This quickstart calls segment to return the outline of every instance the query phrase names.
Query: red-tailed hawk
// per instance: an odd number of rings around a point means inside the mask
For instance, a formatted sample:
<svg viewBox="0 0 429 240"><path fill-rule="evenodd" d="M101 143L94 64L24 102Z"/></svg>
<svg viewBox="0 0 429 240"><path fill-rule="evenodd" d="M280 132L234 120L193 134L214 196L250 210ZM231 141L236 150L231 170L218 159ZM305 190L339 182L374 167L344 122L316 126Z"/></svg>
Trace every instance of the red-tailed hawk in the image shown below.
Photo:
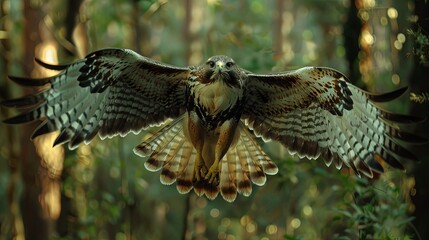
<svg viewBox="0 0 429 240"><path fill-rule="evenodd" d="M10 125L42 120L32 137L59 130L54 146L67 143L72 150L83 142L88 143L98 133L101 138L125 135L130 132L138 133L143 129L173 119L165 127L135 148L135 153L148 158L145 167L151 171L162 170L160 179L163 184L171 184L175 182L179 193L187 193L193 189L200 196L204 194L213 200L220 192L224 199L231 202L235 200L238 192L248 197L252 191L252 183L263 186L267 175L277 174L278 169L257 143L253 135L282 143L291 153L312 159L322 158L328 166L333 163L338 169L344 164L354 170L356 174L372 177L374 173L383 173L382 160L395 168L404 169L398 158L417 159L414 155L402 146L400 142L422 142L426 140L398 128L397 123L413 123L421 119L388 112L377 107L374 103L389 101L401 95L406 89L378 95L366 92L352 85L343 74L333 69L322 67L305 67L292 71L263 75L255 74L241 68L228 56L213 56L201 65L181 68L157 62L126 49L106 49L91 53L87 57L72 64L56 66L36 61L46 68L61 71L58 75L44 79L10 78L23 86L43 87L35 94L2 102L7 107L32 107L20 115L4 121Z"/></svg>

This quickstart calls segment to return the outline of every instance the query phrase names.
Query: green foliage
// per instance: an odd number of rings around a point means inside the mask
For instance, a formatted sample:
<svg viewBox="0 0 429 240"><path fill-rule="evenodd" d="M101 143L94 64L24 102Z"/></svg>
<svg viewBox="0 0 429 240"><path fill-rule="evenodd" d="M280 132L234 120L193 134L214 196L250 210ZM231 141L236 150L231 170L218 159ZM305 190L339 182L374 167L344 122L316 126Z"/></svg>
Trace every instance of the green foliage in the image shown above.
<svg viewBox="0 0 429 240"><path fill-rule="evenodd" d="M345 208L337 208L339 214L334 217L334 221L343 222L347 222L347 227L342 236L340 233L337 237L343 239L412 239L410 235L404 235L404 231L409 225L413 219L412 217L407 217L408 205L404 201L399 184L400 176L387 176L374 183L370 183L367 179L359 179L354 184L354 191L353 202Z"/></svg>
<svg viewBox="0 0 429 240"><path fill-rule="evenodd" d="M412 54L416 56L420 63L420 64L425 65L429 63L429 39L427 33L424 33L421 27L418 27L416 31L410 30L408 32L409 35L414 39L415 43L412 53Z"/></svg>

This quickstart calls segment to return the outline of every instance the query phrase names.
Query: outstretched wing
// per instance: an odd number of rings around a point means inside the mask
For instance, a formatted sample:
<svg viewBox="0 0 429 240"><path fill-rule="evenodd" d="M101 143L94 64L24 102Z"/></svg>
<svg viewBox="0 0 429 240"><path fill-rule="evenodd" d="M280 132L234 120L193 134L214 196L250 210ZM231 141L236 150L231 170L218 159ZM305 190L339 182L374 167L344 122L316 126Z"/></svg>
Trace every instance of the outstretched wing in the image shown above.
<svg viewBox="0 0 429 240"><path fill-rule="evenodd" d="M404 169L398 158L417 159L414 155L402 146L399 142L423 142L427 140L399 129L398 123L407 123L421 121L419 118L386 112L378 107L373 103L389 101L401 95L406 89L406 87L390 93L377 95L366 92L350 84L344 75L333 69L317 67L305 67L298 70L269 75L248 74L246 85L246 99L242 117L249 128L254 130L255 134L266 139L271 139L281 142L292 154L296 153L301 157L307 157L311 159L322 157L328 166L333 163L340 169L343 163L349 167L353 168L357 174L364 174L369 177L373 177L373 171L383 172L382 160L395 168Z"/></svg>
<svg viewBox="0 0 429 240"><path fill-rule="evenodd" d="M56 66L47 64L36 59L43 67L54 70L62 71L59 75L41 79L30 79L14 77L9 78L21 85L33 87L41 87L39 92L35 94L16 99L8 100L2 103L4 106L30 109L18 116L5 120L6 123L15 124L30 122L39 119L43 121L31 136L34 138L40 135L57 130L62 131L53 144L69 143L69 148L76 148L82 141L89 142L98 132L101 138L113 136L119 134L124 135L130 132L138 132L143 128L163 122L168 118L174 118L185 112L185 99L186 83L190 70L189 68L180 68L163 64L142 56L128 49L105 49L91 53L83 59L72 64Z"/></svg>

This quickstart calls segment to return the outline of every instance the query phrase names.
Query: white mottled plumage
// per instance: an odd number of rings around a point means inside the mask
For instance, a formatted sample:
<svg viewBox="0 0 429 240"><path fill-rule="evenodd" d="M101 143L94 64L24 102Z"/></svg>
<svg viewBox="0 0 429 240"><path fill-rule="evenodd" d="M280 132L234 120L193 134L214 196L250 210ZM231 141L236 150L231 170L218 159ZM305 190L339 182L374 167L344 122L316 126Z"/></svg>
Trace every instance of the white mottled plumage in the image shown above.
<svg viewBox="0 0 429 240"><path fill-rule="evenodd" d="M278 169L257 143L254 136L280 142L293 154L311 159L322 158L328 166L333 165L339 169L343 164L353 169L356 174L370 177L383 172L383 162L396 168L403 169L400 159L416 159L412 153L402 146L402 142L421 143L427 140L400 129L401 124L418 122L419 118L386 112L378 107L375 103L389 101L401 95L405 89L379 95L366 92L350 84L344 75L335 70L321 67L306 67L291 71L264 75L252 73L238 67L231 58L224 56L214 56L201 65L181 68L157 62L126 49L105 49L90 54L83 59L69 65L54 66L38 61L43 67L60 71L58 75L42 79L10 78L18 83L39 88L38 93L20 98L4 101L3 105L9 107L25 107L27 111L4 122L14 124L24 123L36 120L43 120L31 138L57 130L61 131L53 145L66 144L73 149L83 142L88 144L97 133L102 138L118 135L123 136L130 132L138 133L145 128L162 124L169 119L173 119L158 132L134 148L136 154L148 158L145 167L151 171L161 171L160 180L163 184L175 184L179 193L188 193L193 189L199 196L205 195L212 200L220 193L225 200L234 201L239 193L248 197L252 191L252 184L260 186L265 184L267 175L277 174Z"/></svg>
<svg viewBox="0 0 429 240"><path fill-rule="evenodd" d="M207 107L208 112L214 116L220 112L225 110L231 106L236 104L241 97L242 99L243 91L240 91L237 89L232 88L222 81L217 81L210 84L204 85L206 84L190 84L194 87L194 91L199 97L196 101L197 103Z"/></svg>

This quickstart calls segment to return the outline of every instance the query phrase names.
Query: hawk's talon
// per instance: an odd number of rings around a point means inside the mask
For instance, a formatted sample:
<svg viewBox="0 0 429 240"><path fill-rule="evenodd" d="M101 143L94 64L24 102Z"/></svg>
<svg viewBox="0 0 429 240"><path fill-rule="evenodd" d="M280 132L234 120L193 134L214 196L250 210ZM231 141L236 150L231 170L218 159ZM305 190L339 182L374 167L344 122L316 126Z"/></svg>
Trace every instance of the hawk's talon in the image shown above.
<svg viewBox="0 0 429 240"><path fill-rule="evenodd" d="M202 178L204 178L208 171L206 167L203 165L200 170L200 174Z"/></svg>
<svg viewBox="0 0 429 240"><path fill-rule="evenodd" d="M218 164L213 164L211 168L209 170L205 177L206 180L211 184L217 183L218 181L219 172L218 168Z"/></svg>

